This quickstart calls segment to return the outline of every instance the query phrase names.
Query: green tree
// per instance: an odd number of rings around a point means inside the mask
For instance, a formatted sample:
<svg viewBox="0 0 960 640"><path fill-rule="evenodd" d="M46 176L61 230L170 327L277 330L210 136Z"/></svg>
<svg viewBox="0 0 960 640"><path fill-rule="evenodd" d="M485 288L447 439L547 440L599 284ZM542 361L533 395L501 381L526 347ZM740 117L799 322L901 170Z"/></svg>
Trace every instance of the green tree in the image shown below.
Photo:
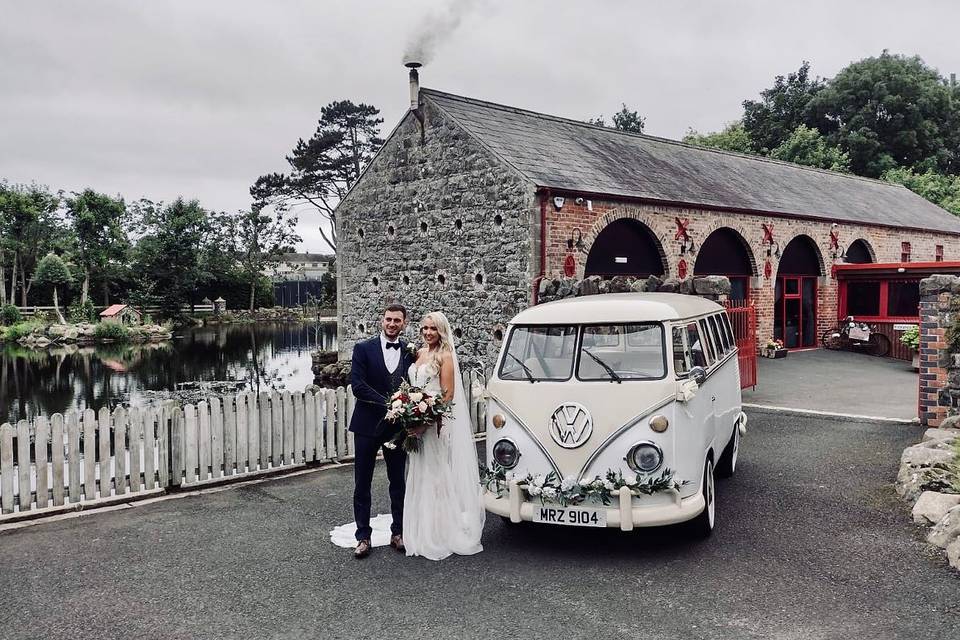
<svg viewBox="0 0 960 640"><path fill-rule="evenodd" d="M282 212L304 206L313 207L326 222L319 226L323 239L332 249L336 250L335 208L384 142L379 136L382 120L376 107L346 100L333 102L322 108L318 127L308 142L300 139L286 160L290 168L289 174L274 173L260 176L249 190L257 209L270 204Z"/></svg>
<svg viewBox="0 0 960 640"><path fill-rule="evenodd" d="M837 147L829 145L824 137L816 130L800 124L785 141L771 151L770 158L787 161L798 164L841 172L848 173L850 164L848 155Z"/></svg>
<svg viewBox="0 0 960 640"><path fill-rule="evenodd" d="M743 102L744 114L742 119L743 127L750 139L754 152L767 156L772 150L780 145L802 124L817 127L817 122L812 117L809 107L812 100L823 89L824 83L819 78L811 79L809 75L810 62L804 61L797 72L775 78L773 87L763 90L759 101L747 100Z"/></svg>
<svg viewBox="0 0 960 640"><path fill-rule="evenodd" d="M140 228L143 234L135 247L133 271L138 274L139 288L152 294L152 301L159 303L164 314L169 318L179 315L181 306L191 303L203 276L201 260L203 247L209 227L207 213L196 200L186 201L181 197L167 205L145 201L138 202L134 207L140 219ZM142 292L137 299L142 302L145 297Z"/></svg>
<svg viewBox="0 0 960 640"><path fill-rule="evenodd" d="M960 216L960 176L949 176L928 171L924 173L917 173L907 168L890 169L882 175L884 180L904 185L912 191L956 215Z"/></svg>
<svg viewBox="0 0 960 640"><path fill-rule="evenodd" d="M87 303L91 279L100 282L104 293L103 305L108 306L111 281L118 277L120 268L126 263L130 245L125 229L127 218L126 206L122 197L115 198L87 189L66 200L66 209L75 237L74 260L83 277L80 295L80 305Z"/></svg>
<svg viewBox="0 0 960 640"><path fill-rule="evenodd" d="M233 240L231 251L250 290L249 311L255 310L257 284L262 281L264 271L278 265L284 253L292 252L293 246L301 240L296 230L297 220L296 216L287 216L283 210L275 208L272 215L264 214L258 205L254 205L250 211L242 211L231 217L230 227Z"/></svg>
<svg viewBox="0 0 960 640"><path fill-rule="evenodd" d="M55 248L64 249L68 239L66 231L57 213L60 202L59 196L51 193L46 187L37 185L10 185L0 181L0 266L0 285L6 281L6 264L11 268L9 295L0 296L0 303L8 301L15 304L17 290L21 295L21 306L27 306L27 297L33 282L32 276L39 256Z"/></svg>
<svg viewBox="0 0 960 640"><path fill-rule="evenodd" d="M692 129L683 137L683 142L690 144L748 154L755 154L751 140L741 121L736 121L727 125L723 130L713 133L701 134Z"/></svg>
<svg viewBox="0 0 960 640"><path fill-rule="evenodd" d="M621 110L612 115L612 127L618 130L635 133L643 133L645 122L645 118L639 115L637 111L629 109L623 102ZM606 122L603 116L592 119L588 119L586 122L593 125L607 127Z"/></svg>
<svg viewBox="0 0 960 640"><path fill-rule="evenodd" d="M898 167L908 167L921 172L929 170L949 174L960 174L960 100L956 88L949 86L936 70L929 67L917 56L894 55L884 51L882 55L852 63L838 73L810 102L809 108L819 122L827 123L819 129L828 136L828 142L849 153L851 170L858 175L878 177L886 171Z"/></svg>
<svg viewBox="0 0 960 640"><path fill-rule="evenodd" d="M72 284L73 280L69 269L63 259L53 253L49 253L41 259L37 265L33 280L37 285L52 288L52 298L54 308L60 323L64 324L65 320L59 308L58 291L60 287L67 288Z"/></svg>

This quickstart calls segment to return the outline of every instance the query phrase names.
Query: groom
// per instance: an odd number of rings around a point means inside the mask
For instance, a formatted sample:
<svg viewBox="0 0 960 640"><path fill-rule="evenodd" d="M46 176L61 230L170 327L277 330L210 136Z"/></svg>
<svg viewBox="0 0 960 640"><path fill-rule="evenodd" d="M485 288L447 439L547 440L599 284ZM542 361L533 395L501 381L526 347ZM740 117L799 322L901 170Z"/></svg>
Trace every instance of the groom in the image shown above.
<svg viewBox="0 0 960 640"><path fill-rule="evenodd" d="M413 361L405 342L399 338L406 324L408 314L401 304L391 304L384 310L382 318L382 333L378 336L358 343L354 346L352 358L351 383L356 402L349 428L355 439L355 476L354 509L357 545L354 552L356 558L363 558L370 554L372 530L370 526L371 487L377 453L382 447L388 475L392 517L390 546L401 552L405 551L402 536L403 504L404 499L406 454L401 447L390 449L382 446L397 433L397 429L384 419L387 410L386 401L399 387Z"/></svg>

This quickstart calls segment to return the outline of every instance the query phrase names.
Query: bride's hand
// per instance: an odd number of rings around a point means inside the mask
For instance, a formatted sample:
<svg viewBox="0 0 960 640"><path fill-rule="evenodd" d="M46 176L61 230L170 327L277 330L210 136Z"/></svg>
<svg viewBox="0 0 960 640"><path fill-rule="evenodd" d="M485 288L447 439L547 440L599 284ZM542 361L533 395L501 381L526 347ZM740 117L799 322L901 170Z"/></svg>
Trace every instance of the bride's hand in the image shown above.
<svg viewBox="0 0 960 640"><path fill-rule="evenodd" d="M417 427L409 428L405 429L409 435L418 437L423 435L427 428L427 425Z"/></svg>

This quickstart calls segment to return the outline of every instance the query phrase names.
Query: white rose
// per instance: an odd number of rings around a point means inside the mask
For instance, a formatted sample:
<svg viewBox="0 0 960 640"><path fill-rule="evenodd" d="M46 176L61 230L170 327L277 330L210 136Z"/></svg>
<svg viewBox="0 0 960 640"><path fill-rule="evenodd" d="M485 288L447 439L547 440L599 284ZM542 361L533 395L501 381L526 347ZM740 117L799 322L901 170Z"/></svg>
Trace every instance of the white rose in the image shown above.
<svg viewBox="0 0 960 640"><path fill-rule="evenodd" d="M435 403L437 399L432 396L427 396L424 400L428 405L432 407Z"/></svg>
<svg viewBox="0 0 960 640"><path fill-rule="evenodd" d="M541 487L536 486L534 485L535 486L530 486L527 488L527 492L532 496L538 496L540 495L542 490Z"/></svg>
<svg viewBox="0 0 960 640"><path fill-rule="evenodd" d="M397 399L392 402L391 407L391 408L395 410L399 410L403 405L403 403L401 400Z"/></svg>
<svg viewBox="0 0 960 640"><path fill-rule="evenodd" d="M417 406L418 410L422 413L426 413L428 409L428 406L426 402L421 401Z"/></svg>
<svg viewBox="0 0 960 640"><path fill-rule="evenodd" d="M396 400L401 396L402 392L398 391L391 396L391 400Z"/></svg>
<svg viewBox="0 0 960 640"><path fill-rule="evenodd" d="M575 476L567 476L562 480L561 485L561 489L564 491L568 491L572 489L576 486L577 482Z"/></svg>
<svg viewBox="0 0 960 640"><path fill-rule="evenodd" d="M557 493L556 489L550 487L546 487L542 489L542 494L544 498L548 499L552 499L556 497Z"/></svg>
<svg viewBox="0 0 960 640"><path fill-rule="evenodd" d="M544 486L546 479L544 475L540 474L533 478L533 483L535 487L541 488Z"/></svg>
<svg viewBox="0 0 960 640"><path fill-rule="evenodd" d="M410 394L410 400L415 403L420 403L423 398L424 393L418 392L414 392Z"/></svg>
<svg viewBox="0 0 960 640"><path fill-rule="evenodd" d="M613 491L615 488L614 484L610 481L608 480L604 480L603 483L604 488L609 491Z"/></svg>

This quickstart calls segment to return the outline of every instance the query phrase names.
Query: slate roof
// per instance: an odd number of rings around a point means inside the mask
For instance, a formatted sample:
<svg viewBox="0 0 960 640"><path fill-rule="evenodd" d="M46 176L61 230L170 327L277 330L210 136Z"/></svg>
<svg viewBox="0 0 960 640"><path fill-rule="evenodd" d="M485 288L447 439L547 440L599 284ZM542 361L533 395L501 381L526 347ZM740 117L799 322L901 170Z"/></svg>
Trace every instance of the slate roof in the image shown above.
<svg viewBox="0 0 960 640"><path fill-rule="evenodd" d="M960 233L960 219L899 185L797 165L790 163L705 148L646 135L632 134L571 120L421 88L421 95L434 104L509 165L539 187L745 211L752 211L846 222Z"/></svg>

